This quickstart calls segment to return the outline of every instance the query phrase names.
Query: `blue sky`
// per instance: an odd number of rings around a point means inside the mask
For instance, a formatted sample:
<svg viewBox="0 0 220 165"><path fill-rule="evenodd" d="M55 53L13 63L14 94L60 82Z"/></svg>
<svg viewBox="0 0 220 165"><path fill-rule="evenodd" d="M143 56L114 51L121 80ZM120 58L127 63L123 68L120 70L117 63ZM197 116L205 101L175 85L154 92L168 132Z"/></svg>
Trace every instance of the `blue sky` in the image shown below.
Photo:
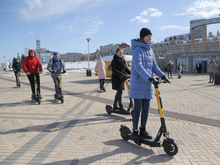
<svg viewBox="0 0 220 165"><path fill-rule="evenodd" d="M141 28L146 27L152 30L153 36L153 42L160 41L169 36L187 33L189 32L189 24L190 20L198 19L219 17L220 11L220 0L150 0L64 0L0 0L0 59L0 63L4 62L3 56L5 56L5 63L23 52L25 47L35 49L37 37L41 40L41 47L54 51L59 51L60 53L75 52L86 53L88 44L85 38L91 38L90 45L90 53L98 49L103 45L120 43L124 42L130 45L131 39L139 37L139 32ZM219 23L207 26L208 30L215 34L220 28Z"/></svg>

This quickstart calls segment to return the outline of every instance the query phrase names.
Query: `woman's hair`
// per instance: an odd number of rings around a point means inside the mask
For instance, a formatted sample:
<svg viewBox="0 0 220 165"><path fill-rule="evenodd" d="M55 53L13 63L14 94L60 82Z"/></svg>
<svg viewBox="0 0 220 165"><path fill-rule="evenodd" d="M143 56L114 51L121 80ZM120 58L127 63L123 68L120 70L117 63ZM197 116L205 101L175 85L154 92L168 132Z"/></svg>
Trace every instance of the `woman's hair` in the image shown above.
<svg viewBox="0 0 220 165"><path fill-rule="evenodd" d="M141 41L139 42L141 42L146 44L144 40L144 38L143 38L139 40Z"/></svg>
<svg viewBox="0 0 220 165"><path fill-rule="evenodd" d="M123 50L119 47L117 47L116 52L117 53L121 50Z"/></svg>

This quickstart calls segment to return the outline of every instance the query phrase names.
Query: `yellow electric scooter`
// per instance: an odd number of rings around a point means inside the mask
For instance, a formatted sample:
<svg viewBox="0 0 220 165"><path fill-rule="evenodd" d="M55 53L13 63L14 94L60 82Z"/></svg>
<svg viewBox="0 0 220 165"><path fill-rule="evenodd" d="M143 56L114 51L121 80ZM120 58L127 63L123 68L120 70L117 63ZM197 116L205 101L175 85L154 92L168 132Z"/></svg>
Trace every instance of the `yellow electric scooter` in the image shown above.
<svg viewBox="0 0 220 165"><path fill-rule="evenodd" d="M160 96L159 87L158 87L160 83L167 83L166 81L159 78L158 79L154 79L154 81L152 82L154 85L157 101L159 113L160 114L161 126L159 130L155 139L147 139L140 137L140 142L144 144L148 145L152 147L158 147L163 146L164 150L168 155L172 156L178 153L178 147L177 145L172 138L169 138L169 133L167 132L167 128L166 128L164 115L163 110L162 101ZM131 130L126 126L121 125L120 131L121 133L121 137L126 141L130 139L131 140L133 140L131 136ZM164 138L164 139L162 143L161 143L160 139L163 134Z"/></svg>

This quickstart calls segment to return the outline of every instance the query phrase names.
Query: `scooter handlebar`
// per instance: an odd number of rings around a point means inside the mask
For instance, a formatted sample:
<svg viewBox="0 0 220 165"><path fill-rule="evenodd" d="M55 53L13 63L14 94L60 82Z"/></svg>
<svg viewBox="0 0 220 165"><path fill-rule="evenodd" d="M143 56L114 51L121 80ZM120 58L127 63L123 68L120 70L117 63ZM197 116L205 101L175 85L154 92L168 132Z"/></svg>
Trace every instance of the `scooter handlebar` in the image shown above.
<svg viewBox="0 0 220 165"><path fill-rule="evenodd" d="M170 81L166 79L162 79L158 77L156 78L151 78L148 80L152 82L150 83L157 84L166 83L170 83Z"/></svg>

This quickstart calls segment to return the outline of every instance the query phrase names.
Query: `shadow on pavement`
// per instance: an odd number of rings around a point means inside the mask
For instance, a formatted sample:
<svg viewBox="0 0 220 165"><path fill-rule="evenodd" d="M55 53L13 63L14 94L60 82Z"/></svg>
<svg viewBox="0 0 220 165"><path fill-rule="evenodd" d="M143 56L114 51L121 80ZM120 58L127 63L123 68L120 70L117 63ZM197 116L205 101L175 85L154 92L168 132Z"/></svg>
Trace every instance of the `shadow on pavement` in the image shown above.
<svg viewBox="0 0 220 165"><path fill-rule="evenodd" d="M102 115L96 115L99 117L88 119L77 119L68 121L56 122L49 124L40 125L28 127L16 129L14 129L4 132L0 132L0 134L8 134L26 132L53 132L62 130L68 128L78 126L76 127L83 126L99 124L110 123L120 121L129 121L132 119L125 119L124 117L111 115L105 114ZM106 118L108 118L108 122L106 122ZM101 121L97 123L93 123L97 121ZM109 118L110 116L111 120L109 122ZM67 123L66 125L64 124ZM101 122L102 121L104 122ZM64 125L66 126L63 126Z"/></svg>
<svg viewBox="0 0 220 165"><path fill-rule="evenodd" d="M83 84L99 84L99 79L88 79L86 80L72 81L68 82L70 83Z"/></svg>
<svg viewBox="0 0 220 165"><path fill-rule="evenodd" d="M32 100L22 100L24 101L20 102L6 103L0 104L1 109L3 107L8 107L23 106L27 106L34 105L38 104L38 103ZM51 99L43 100L42 98L42 103L43 101L45 105L46 103L47 102L52 105L52 104L59 103L61 102L59 101L54 100L56 99Z"/></svg>
<svg viewBox="0 0 220 165"><path fill-rule="evenodd" d="M73 83L82 84L99 84L99 79L98 78L96 79L89 79L85 80L73 81L69 81L69 83ZM105 79L105 83L107 83L111 82L111 79Z"/></svg>
<svg viewBox="0 0 220 165"><path fill-rule="evenodd" d="M146 163L152 163L150 164L159 163L164 163L169 161L173 159L173 157L164 154L162 155L154 155L154 152L150 149L145 148L140 146L138 146L133 143L127 142L121 139L116 139L118 140L111 140L103 143L106 145L103 147L102 154L91 156L81 159L66 160L62 161L55 162L43 164L44 165L55 165L68 164L72 165L83 164L91 164L97 161L99 161L106 158L114 156L118 154L129 153L129 152L135 155L136 155L136 157L130 160L129 159L126 163L122 163L121 161L121 165L139 164ZM111 148L106 146L113 146L118 148L116 149L108 152L108 149ZM148 158L144 159L142 159L146 157Z"/></svg>
<svg viewBox="0 0 220 165"><path fill-rule="evenodd" d="M53 103L57 103L59 102L54 99L48 99L44 101L52 103L55 104Z"/></svg>
<svg viewBox="0 0 220 165"><path fill-rule="evenodd" d="M0 107L9 107L20 106L24 106L26 103L27 106L34 105L36 105L34 104L36 103L31 100L26 100L21 102L6 103L0 104Z"/></svg>

